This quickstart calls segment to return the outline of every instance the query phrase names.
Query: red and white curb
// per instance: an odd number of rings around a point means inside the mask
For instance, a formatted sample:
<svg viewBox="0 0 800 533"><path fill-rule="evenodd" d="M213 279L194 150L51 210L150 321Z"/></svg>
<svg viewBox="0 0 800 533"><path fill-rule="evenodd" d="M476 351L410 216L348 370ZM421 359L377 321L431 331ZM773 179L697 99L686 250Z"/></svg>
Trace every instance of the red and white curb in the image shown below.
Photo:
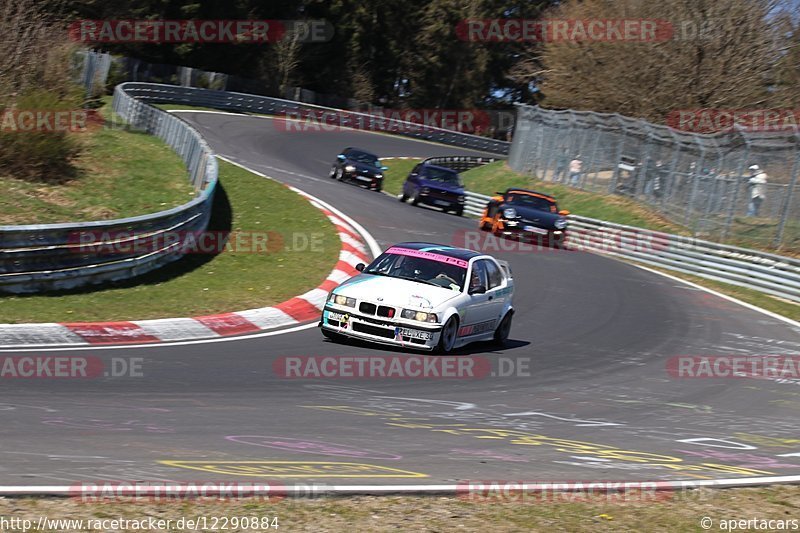
<svg viewBox="0 0 800 533"><path fill-rule="evenodd" d="M287 186L291 190L304 197L315 207L324 213L336 228L341 242L341 247L337 264L324 281L316 288L274 306L198 317L113 322L75 323L0 324L0 349L39 346L53 346L141 344L170 342L251 334L273 329L293 326L319 318L328 293L342 282L357 273L356 264L370 262L370 258L380 254L380 249L372 236L360 225L345 214L319 199L295 187ZM217 157L262 177L270 177L219 156Z"/></svg>

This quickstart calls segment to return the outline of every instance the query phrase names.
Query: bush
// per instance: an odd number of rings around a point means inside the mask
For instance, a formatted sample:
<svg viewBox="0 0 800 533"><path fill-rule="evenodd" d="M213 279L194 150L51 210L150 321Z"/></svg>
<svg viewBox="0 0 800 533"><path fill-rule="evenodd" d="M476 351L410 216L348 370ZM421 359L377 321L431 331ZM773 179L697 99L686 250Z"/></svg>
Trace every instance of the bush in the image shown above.
<svg viewBox="0 0 800 533"><path fill-rule="evenodd" d="M81 150L76 134L56 131L47 131L46 126L29 131L15 131L11 128L0 129L0 174L22 179L52 183L61 183L72 179L75 174L72 162ZM43 90L34 90L18 97L13 106L7 104L0 109L0 117L7 119L7 113L14 114L23 111L32 111L42 113L49 113L55 111L74 111L80 109L81 99L80 92L61 97Z"/></svg>

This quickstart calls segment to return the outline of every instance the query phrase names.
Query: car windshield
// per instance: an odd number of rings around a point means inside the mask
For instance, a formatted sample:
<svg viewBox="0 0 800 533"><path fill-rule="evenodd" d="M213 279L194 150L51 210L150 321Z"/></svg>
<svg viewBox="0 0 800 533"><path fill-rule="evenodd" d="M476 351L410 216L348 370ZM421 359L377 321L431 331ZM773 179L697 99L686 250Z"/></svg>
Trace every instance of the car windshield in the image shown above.
<svg viewBox="0 0 800 533"><path fill-rule="evenodd" d="M351 152L348 154L348 158L357 162L362 163L368 164L375 167L379 167L380 165L379 159L374 155L362 152Z"/></svg>
<svg viewBox="0 0 800 533"><path fill-rule="evenodd" d="M509 204L532 208L543 211L556 212L557 208L555 203L544 198L518 193L511 193L507 195L505 202Z"/></svg>
<svg viewBox="0 0 800 533"><path fill-rule="evenodd" d="M445 183L447 184L460 186L461 182L458 173L451 171L429 167L425 172L425 179L433 181Z"/></svg>
<svg viewBox="0 0 800 533"><path fill-rule="evenodd" d="M467 269L467 262L435 253L395 247L388 250L366 268L363 273L368 274L379 275L415 281L426 284L438 286L456 291L461 291L464 285Z"/></svg>

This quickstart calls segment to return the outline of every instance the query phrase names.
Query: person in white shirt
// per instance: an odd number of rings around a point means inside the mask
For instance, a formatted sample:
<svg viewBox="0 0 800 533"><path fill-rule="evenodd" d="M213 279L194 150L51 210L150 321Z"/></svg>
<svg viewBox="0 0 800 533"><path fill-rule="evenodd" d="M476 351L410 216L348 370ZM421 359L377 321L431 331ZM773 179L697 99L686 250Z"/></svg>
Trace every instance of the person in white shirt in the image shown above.
<svg viewBox="0 0 800 533"><path fill-rule="evenodd" d="M766 197L767 181L767 174L757 165L753 165L749 168L751 175L748 181L748 185L750 188L750 196L747 215L749 217L758 217L761 205Z"/></svg>
<svg viewBox="0 0 800 533"><path fill-rule="evenodd" d="M582 162L580 158L580 153L569 163L570 183L573 186L578 186L582 170Z"/></svg>

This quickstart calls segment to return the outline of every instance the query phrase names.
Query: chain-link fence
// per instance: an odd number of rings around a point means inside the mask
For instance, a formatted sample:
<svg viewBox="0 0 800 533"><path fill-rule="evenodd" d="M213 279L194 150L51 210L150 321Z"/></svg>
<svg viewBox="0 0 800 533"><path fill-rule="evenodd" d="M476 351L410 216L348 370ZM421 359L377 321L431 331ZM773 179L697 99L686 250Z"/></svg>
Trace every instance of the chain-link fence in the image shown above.
<svg viewBox="0 0 800 533"><path fill-rule="evenodd" d="M800 192L797 185L800 159L800 134L796 131L748 133L740 130L730 133L707 135L688 133L615 114L545 110L538 107L520 106L509 161L512 168L544 181L558 182L588 191L626 196L648 204L669 220L686 227L697 237L749 246L800 250ZM751 182L752 176L766 172L767 182L763 187ZM756 164L760 170L750 170Z"/></svg>

